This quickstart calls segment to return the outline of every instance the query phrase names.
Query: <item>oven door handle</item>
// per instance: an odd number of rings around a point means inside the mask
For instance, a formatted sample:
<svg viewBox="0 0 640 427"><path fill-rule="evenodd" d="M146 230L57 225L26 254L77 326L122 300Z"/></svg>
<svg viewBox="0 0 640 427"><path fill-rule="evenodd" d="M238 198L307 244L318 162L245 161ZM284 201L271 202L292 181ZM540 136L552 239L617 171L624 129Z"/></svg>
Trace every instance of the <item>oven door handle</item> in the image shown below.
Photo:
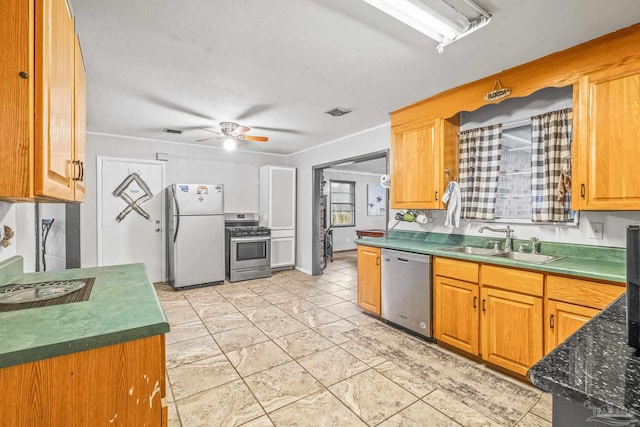
<svg viewBox="0 0 640 427"><path fill-rule="evenodd" d="M266 241L271 239L271 236L249 236L245 237L231 237L231 242L238 242L257 241Z"/></svg>

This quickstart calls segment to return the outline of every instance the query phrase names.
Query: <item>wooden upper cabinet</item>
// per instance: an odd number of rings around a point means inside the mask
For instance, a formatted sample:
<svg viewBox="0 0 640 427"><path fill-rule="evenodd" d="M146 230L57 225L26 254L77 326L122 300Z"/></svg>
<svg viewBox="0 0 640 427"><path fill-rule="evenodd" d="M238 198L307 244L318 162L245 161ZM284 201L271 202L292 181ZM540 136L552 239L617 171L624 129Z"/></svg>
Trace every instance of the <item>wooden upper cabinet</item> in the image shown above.
<svg viewBox="0 0 640 427"><path fill-rule="evenodd" d="M574 122L575 135L573 144L574 154L573 208L581 210L640 210L640 175L637 170L640 163L640 64L636 61L590 74L581 78L575 91L578 99L578 114Z"/></svg>
<svg viewBox="0 0 640 427"><path fill-rule="evenodd" d="M76 100L85 96L84 91L76 93L76 37L74 33L74 23L65 0L19 1L13 0L2 3L3 26L0 30L0 45L5 59L0 64L0 91L3 101L0 107L0 143L6 163L11 167L0 179L0 199L15 201L49 200L76 201L76 188L74 177L79 178L80 166L76 160L76 143L79 138L84 145L84 135L75 135L79 131L84 132L84 124L76 129ZM80 116L84 117L84 98L81 98ZM78 194L83 198L83 188Z"/></svg>
<svg viewBox="0 0 640 427"><path fill-rule="evenodd" d="M357 298L358 306L377 315L381 315L381 252L380 248L358 245L358 251L357 266L358 270L357 277Z"/></svg>
<svg viewBox="0 0 640 427"><path fill-rule="evenodd" d="M74 176L75 186L74 201L84 201L86 193L86 188L84 176L85 174L84 167L86 148L86 74L81 50L78 38L76 36L74 53L75 73L74 95L75 105L74 114L75 112L74 155L75 165L77 169L77 175Z"/></svg>

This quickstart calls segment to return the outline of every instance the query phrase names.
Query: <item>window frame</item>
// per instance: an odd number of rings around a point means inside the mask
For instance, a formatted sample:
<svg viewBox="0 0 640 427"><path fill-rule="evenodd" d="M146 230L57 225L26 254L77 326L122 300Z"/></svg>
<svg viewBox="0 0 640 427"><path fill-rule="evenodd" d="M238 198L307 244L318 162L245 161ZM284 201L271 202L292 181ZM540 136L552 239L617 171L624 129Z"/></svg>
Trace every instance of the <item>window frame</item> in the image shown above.
<svg viewBox="0 0 640 427"><path fill-rule="evenodd" d="M339 180L329 179L329 215L330 216L329 220L330 226L334 228L349 227L355 227L356 223L356 182L347 180ZM335 224L333 217L333 205L351 205L352 219L351 224ZM333 193L334 195L333 185L334 183L339 184L348 184L352 190L347 193L343 192L339 192L335 194L348 194L352 195L353 203L335 202L333 200Z"/></svg>

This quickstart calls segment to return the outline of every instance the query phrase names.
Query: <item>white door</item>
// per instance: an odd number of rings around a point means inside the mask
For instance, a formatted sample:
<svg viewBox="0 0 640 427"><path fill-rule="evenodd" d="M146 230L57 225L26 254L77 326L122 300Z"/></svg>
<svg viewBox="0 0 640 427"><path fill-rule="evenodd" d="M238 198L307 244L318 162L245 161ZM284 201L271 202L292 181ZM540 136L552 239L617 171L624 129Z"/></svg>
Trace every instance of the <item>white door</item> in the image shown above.
<svg viewBox="0 0 640 427"><path fill-rule="evenodd" d="M164 247L163 242L163 163L152 161L106 158L98 158L98 265L102 266L135 263L144 263L151 282L158 282L163 280Z"/></svg>

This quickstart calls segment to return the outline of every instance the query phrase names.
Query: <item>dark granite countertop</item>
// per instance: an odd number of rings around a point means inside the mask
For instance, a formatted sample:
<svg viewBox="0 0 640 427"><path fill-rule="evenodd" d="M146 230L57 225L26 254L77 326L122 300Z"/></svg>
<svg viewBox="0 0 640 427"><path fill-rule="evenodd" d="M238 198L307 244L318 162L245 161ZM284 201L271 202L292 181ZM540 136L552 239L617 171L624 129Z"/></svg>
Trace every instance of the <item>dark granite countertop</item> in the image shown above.
<svg viewBox="0 0 640 427"><path fill-rule="evenodd" d="M354 241L358 244L425 254L470 261L572 276L622 283L626 282L626 252L624 248L614 248L546 242L539 242L539 253L562 256L562 258L553 262L542 264L484 255L475 255L445 250L454 246L464 245L482 247L491 247L489 241L497 239L493 238L435 233L416 233L390 230L386 237L372 238L362 238ZM530 243L526 241L514 240L513 248L517 248L520 243Z"/></svg>
<svg viewBox="0 0 640 427"><path fill-rule="evenodd" d="M635 349L627 344L626 321L626 294L619 298L531 368L528 375L532 383L537 387L552 394L569 399L577 404L593 409L604 407L608 405L640 417L640 356Z"/></svg>
<svg viewBox="0 0 640 427"><path fill-rule="evenodd" d="M90 297L88 301L14 311L0 312L0 368L91 349L169 332L169 326L143 264L136 264L94 268L74 269L51 272L22 274L22 257L14 257L0 263L0 285L10 283L33 283L42 281L87 278L95 277Z"/></svg>

